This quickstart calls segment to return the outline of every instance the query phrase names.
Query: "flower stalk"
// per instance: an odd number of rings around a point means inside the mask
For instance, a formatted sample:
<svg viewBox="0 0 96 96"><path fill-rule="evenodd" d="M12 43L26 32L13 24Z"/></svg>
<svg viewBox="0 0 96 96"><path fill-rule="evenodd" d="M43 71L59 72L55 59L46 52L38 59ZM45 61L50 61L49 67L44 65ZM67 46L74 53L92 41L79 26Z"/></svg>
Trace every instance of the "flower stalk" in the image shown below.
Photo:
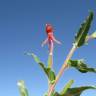
<svg viewBox="0 0 96 96"><path fill-rule="evenodd" d="M68 68L68 63L67 65L68 62L71 58L73 54L77 48L76 45L73 45L73 46L70 51L68 55L67 56L66 61L65 59L64 63L61 68L57 76L56 77L55 83L54 84L50 86L50 90L49 91L48 96L51 96L51 94L53 91L55 86L63 73L66 68Z"/></svg>

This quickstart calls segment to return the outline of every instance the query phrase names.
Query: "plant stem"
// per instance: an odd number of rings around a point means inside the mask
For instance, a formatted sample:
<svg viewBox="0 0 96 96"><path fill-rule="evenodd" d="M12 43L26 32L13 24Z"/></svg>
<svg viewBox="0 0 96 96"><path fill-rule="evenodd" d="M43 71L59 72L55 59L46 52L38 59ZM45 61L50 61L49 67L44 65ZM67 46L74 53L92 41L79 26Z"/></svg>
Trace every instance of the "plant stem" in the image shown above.
<svg viewBox="0 0 96 96"><path fill-rule="evenodd" d="M63 73L66 68L68 68L68 64L67 64L70 59L77 48L76 45L73 45L73 46L70 51L68 55L67 56L66 61L65 59L64 63L61 68L57 76L56 77L55 83L51 86L49 91L48 96L50 96L53 91L55 86Z"/></svg>
<svg viewBox="0 0 96 96"><path fill-rule="evenodd" d="M70 59L77 48L77 47L73 45L73 46L68 55L65 61L64 62L64 63L61 68L57 76L56 77L56 84L63 73L64 71L68 66L68 64L67 64Z"/></svg>
<svg viewBox="0 0 96 96"><path fill-rule="evenodd" d="M48 68L52 68L53 64L53 55L52 54L50 55L49 53L48 62Z"/></svg>
<svg viewBox="0 0 96 96"><path fill-rule="evenodd" d="M51 68L52 70L53 64L53 52L51 55L49 51L48 63L48 68ZM50 90L50 87L51 89L52 83L51 85L49 79L48 81L48 94Z"/></svg>

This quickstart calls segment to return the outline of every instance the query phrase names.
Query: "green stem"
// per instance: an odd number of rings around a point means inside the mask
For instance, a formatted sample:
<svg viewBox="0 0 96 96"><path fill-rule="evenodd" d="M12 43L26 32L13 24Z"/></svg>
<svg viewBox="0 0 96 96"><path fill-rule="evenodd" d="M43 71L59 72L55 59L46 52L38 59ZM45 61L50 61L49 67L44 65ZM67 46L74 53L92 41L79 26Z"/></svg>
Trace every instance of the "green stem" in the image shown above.
<svg viewBox="0 0 96 96"><path fill-rule="evenodd" d="M52 68L53 62L53 54L49 54L51 53L49 51L48 63L48 68ZM48 79L48 94L50 90L50 89L52 85Z"/></svg>
<svg viewBox="0 0 96 96"><path fill-rule="evenodd" d="M53 55L50 55L49 53L48 62L48 68L52 68L53 64Z"/></svg>

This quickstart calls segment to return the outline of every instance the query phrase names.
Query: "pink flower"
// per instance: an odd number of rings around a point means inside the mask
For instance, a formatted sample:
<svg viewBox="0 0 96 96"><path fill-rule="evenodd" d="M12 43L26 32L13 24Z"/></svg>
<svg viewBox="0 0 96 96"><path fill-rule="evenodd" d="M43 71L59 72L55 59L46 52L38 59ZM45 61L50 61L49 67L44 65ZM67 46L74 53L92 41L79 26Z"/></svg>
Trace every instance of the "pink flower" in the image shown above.
<svg viewBox="0 0 96 96"><path fill-rule="evenodd" d="M48 43L49 49L49 54L52 55L53 53L54 42L59 43L57 44L61 44L61 42L57 40L56 39L53 34L54 31L52 25L50 24L46 24L46 28L47 38L43 41L42 46L43 46Z"/></svg>

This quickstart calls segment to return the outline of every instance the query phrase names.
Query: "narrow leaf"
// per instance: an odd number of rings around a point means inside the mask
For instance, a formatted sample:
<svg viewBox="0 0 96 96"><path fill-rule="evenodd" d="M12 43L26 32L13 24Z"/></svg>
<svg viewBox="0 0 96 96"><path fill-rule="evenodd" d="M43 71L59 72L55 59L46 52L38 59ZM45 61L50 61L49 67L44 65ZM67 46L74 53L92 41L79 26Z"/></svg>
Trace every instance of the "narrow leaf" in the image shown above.
<svg viewBox="0 0 96 96"><path fill-rule="evenodd" d="M48 73L48 77L50 81L50 82L52 85L55 81L56 77L54 72L50 69Z"/></svg>
<svg viewBox="0 0 96 96"><path fill-rule="evenodd" d="M96 31L90 35L87 36L85 42L86 43L88 43L89 40L96 39Z"/></svg>
<svg viewBox="0 0 96 96"><path fill-rule="evenodd" d="M74 44L78 47L80 47L85 44L86 38L87 35L91 25L91 23L93 19L93 12L90 12L89 16L86 18L86 20L82 23L80 28L77 34L76 33Z"/></svg>
<svg viewBox="0 0 96 96"><path fill-rule="evenodd" d="M21 81L18 81L17 85L18 85L20 93L20 96L28 96L28 92L27 88L26 88L23 80L19 80Z"/></svg>
<svg viewBox="0 0 96 96"><path fill-rule="evenodd" d="M39 66L43 69L44 73L45 73L50 81L50 83L54 83L54 81L56 77L54 71L53 72L51 68L49 68L45 67L45 66L35 54L31 53L27 53L27 55L31 55L36 62L38 65L39 63Z"/></svg>
<svg viewBox="0 0 96 96"><path fill-rule="evenodd" d="M68 64L69 64L70 67L74 67L75 68L82 73L92 72L96 73L96 68L89 68L84 62L84 60L80 59L82 60L69 60Z"/></svg>
<svg viewBox="0 0 96 96"><path fill-rule="evenodd" d="M91 34L91 37L94 39L96 39L96 30L95 32Z"/></svg>
<svg viewBox="0 0 96 96"><path fill-rule="evenodd" d="M52 96L79 96L85 91L89 89L93 89L96 90L96 87L94 86L84 86L72 88L71 87L70 89L71 85L72 84L74 82L72 81L69 82L73 82L70 84L67 85L70 85L66 92L63 93L65 94L61 94L61 91L60 93L56 92L53 92L55 93L50 95ZM44 95L47 96L48 96L48 94Z"/></svg>
<svg viewBox="0 0 96 96"><path fill-rule="evenodd" d="M67 90L69 91L65 92L67 93L62 96L80 96L81 95L83 91L90 89L96 89L96 87L90 86L81 86L83 87L70 88Z"/></svg>
<svg viewBox="0 0 96 96"><path fill-rule="evenodd" d="M74 80L70 80L65 86L61 92L60 93L61 96L63 96L71 86L74 82Z"/></svg>

